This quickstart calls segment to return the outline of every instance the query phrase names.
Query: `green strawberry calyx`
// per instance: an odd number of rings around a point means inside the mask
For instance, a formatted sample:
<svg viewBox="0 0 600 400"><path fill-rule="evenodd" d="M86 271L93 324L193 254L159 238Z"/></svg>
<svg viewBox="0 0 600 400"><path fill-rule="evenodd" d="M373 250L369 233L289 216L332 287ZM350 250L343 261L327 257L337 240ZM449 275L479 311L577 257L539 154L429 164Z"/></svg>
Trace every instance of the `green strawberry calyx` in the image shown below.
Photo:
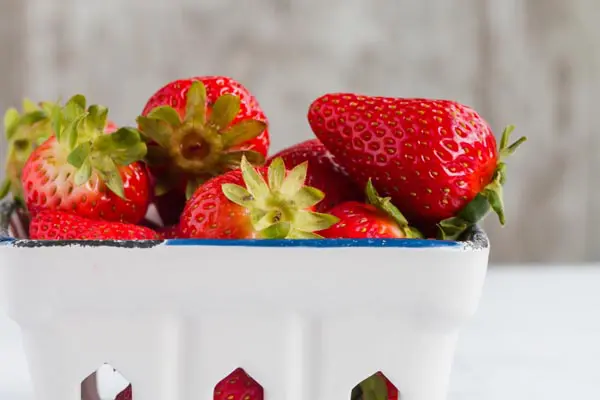
<svg viewBox="0 0 600 400"><path fill-rule="evenodd" d="M4 115L4 128L7 145L7 149L5 171L6 178L0 185L0 200L10 194L20 207L24 206L23 197L23 191L21 183L21 172L26 162L33 150L51 136L50 119L50 111L52 103L43 102L39 104L34 103L28 99L24 99L22 106L22 114L15 108L9 108Z"/></svg>
<svg viewBox="0 0 600 400"><path fill-rule="evenodd" d="M503 186L506 180L506 164L505 160L516 151L519 146L527 140L526 136L521 137L513 143L509 145L510 136L516 127L509 125L504 130L502 134L499 146L499 160L490 183L484 187L484 189L455 216L441 221L438 225L438 239L447 240L456 240L470 227L482 220L491 211L496 212L501 226L506 224L503 197Z"/></svg>
<svg viewBox="0 0 600 400"><path fill-rule="evenodd" d="M323 237L314 232L329 228L340 220L336 216L311 211L312 206L318 204L326 195L316 188L304 185L307 174L308 162L301 163L288 172L282 158L276 158L270 165L267 172L268 183L244 156L241 157L240 167L245 186L233 184L223 184L222 189L225 196L232 202L249 210L251 223L258 236L265 239L315 239Z"/></svg>
<svg viewBox="0 0 600 400"><path fill-rule="evenodd" d="M392 202L390 197L380 197L373 184L370 178L367 183L365 192L368 203L374 206L381 211L394 220L406 238L424 238L423 234L417 229L410 226L408 221L397 207Z"/></svg>
<svg viewBox="0 0 600 400"><path fill-rule="evenodd" d="M150 165L169 165L171 170L165 179L159 181L157 187L157 196L168 191L176 180L171 177L184 174L190 178L187 190L188 198L202 182L222 173L239 167L242 157L246 157L254 165L264 165L265 159L261 153L250 150L238 150L239 146L257 137L267 129L267 123L259 120L248 119L232 124L240 110L241 101L238 96L231 94L222 94L213 104L208 105L206 88L202 81L193 81L187 93L185 114L183 119L175 109L169 106L157 106L145 116L138 116L137 123L142 134L146 139L156 142L159 146L150 146L147 157Z"/></svg>
<svg viewBox="0 0 600 400"><path fill-rule="evenodd" d="M86 108L86 98L82 95L74 95L63 107L57 106L53 107L51 121L52 128L58 142L67 153L66 162L76 168L74 179L75 185L82 185L88 182L93 176L97 176L105 185L111 191L121 198L125 198L123 181L120 172L120 168L142 160L147 152L146 145L137 129L129 127L122 127L113 133L107 134L103 131L107 123L108 109L100 105L91 105Z"/></svg>

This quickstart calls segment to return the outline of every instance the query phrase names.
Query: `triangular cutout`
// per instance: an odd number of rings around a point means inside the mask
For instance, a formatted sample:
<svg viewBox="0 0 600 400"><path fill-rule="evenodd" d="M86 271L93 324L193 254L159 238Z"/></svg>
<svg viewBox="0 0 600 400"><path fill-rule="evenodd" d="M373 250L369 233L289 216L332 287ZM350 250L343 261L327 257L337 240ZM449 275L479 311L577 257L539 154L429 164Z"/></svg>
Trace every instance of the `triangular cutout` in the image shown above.
<svg viewBox="0 0 600 400"><path fill-rule="evenodd" d="M354 387L351 393L351 400L399 400L399 392L396 386L380 371L367 378Z"/></svg>
<svg viewBox="0 0 600 400"><path fill-rule="evenodd" d="M103 364L99 369L95 371L82 381L81 386L81 400L133 400L133 391L131 383L125 378L114 368L108 364Z"/></svg>
<svg viewBox="0 0 600 400"><path fill-rule="evenodd" d="M230 374L215 385L213 400L264 400L264 391L262 386L241 368L237 368Z"/></svg>

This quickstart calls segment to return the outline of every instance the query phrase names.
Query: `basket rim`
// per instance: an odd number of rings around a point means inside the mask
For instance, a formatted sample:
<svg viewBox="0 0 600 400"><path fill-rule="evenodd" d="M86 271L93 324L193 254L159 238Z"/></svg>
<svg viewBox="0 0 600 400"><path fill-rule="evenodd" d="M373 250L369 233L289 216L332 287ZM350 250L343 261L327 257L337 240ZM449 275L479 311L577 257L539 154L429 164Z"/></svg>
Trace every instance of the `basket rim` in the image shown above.
<svg viewBox="0 0 600 400"><path fill-rule="evenodd" d="M116 240L40 240L24 239L11 237L8 231L9 214L14 210L14 202L3 202L0 206L0 247L29 248L71 247L113 247L135 249L145 249L159 246L212 247L216 246L225 247L289 248L293 247L312 248L401 248L424 249L440 249L482 250L490 247L488 235L477 225L472 227L458 240L416 239L278 239L272 240L250 239L223 240L213 239L179 239L126 241Z"/></svg>

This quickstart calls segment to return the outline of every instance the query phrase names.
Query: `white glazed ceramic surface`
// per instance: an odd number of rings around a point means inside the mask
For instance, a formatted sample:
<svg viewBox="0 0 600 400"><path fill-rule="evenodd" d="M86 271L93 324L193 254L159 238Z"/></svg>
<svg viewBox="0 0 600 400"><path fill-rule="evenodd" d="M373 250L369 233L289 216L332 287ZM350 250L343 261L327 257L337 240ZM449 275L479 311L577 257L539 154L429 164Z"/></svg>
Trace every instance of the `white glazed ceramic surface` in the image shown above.
<svg viewBox="0 0 600 400"><path fill-rule="evenodd" d="M445 400L452 360L459 330L476 310L486 273L489 249L485 234L476 230L468 242L446 242L423 240L232 241L228 242L180 240L131 244L114 242L87 243L39 242L5 238L0 245L0 283L5 285L7 312L22 328L24 344L38 400L81 400L80 381L106 362L117 368L133 385L134 400L174 400L211 399L214 385L238 366L243 368L264 387L266 400L349 400L351 390L358 382L380 370L400 389L402 400Z"/></svg>

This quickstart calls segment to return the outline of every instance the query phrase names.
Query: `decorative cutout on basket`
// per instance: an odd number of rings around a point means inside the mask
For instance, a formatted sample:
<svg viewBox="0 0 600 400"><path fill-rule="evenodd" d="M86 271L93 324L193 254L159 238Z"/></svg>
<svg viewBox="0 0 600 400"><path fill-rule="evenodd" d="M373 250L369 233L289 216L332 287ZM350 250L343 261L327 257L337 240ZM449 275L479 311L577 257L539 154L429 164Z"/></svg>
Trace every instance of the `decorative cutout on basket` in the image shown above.
<svg viewBox="0 0 600 400"><path fill-rule="evenodd" d="M214 400L264 400L264 394L263 387L241 368L237 368L230 374L218 383L215 387L213 396Z"/></svg>
<svg viewBox="0 0 600 400"><path fill-rule="evenodd" d="M133 400L133 392L131 383L126 379L114 368L108 364L103 364L99 369L91 374L81 382L81 400L105 400L109 399L120 400Z"/></svg>
<svg viewBox="0 0 600 400"><path fill-rule="evenodd" d="M351 393L351 400L399 400L399 392L395 385L380 371L367 378L354 387Z"/></svg>

